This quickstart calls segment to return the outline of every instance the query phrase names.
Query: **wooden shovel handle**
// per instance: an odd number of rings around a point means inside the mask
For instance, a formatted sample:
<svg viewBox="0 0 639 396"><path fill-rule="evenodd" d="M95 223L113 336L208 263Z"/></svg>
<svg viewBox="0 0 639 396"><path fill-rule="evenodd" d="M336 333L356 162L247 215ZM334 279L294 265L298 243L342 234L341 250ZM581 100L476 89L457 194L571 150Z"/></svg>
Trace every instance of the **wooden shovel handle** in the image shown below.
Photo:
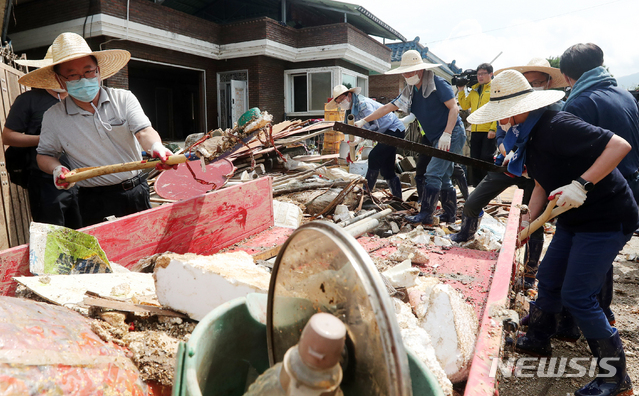
<svg viewBox="0 0 639 396"><path fill-rule="evenodd" d="M518 242L520 243L530 236L536 230L549 220L570 209L570 207L555 207L556 203L559 198L559 195L552 200L548 204L546 208L542 214L519 233L518 238Z"/></svg>
<svg viewBox="0 0 639 396"><path fill-rule="evenodd" d="M84 180L91 178L108 174L137 170L152 168L161 161L155 158L154 159L117 164L86 168L79 168L72 171L66 175L64 181L71 183ZM175 165L189 161L190 159L192 159L183 154L170 156L164 164L171 165Z"/></svg>

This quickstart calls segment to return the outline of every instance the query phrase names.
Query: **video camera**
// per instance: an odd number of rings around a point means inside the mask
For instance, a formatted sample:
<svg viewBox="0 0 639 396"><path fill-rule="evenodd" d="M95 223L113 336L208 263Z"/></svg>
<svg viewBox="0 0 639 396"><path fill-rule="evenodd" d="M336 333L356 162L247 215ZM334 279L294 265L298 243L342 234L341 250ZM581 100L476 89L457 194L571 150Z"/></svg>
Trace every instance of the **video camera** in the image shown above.
<svg viewBox="0 0 639 396"><path fill-rule="evenodd" d="M472 86L478 83L477 75L477 71L472 69L467 69L461 73L454 75L451 82L455 86L462 86L467 85Z"/></svg>

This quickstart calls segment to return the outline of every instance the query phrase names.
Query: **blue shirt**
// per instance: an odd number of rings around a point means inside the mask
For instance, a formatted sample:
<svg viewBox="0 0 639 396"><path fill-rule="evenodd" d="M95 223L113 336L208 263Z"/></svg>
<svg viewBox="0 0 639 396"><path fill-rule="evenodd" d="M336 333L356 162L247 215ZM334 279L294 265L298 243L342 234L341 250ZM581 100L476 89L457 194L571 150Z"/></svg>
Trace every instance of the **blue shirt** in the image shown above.
<svg viewBox="0 0 639 396"><path fill-rule="evenodd" d="M629 92L616 86L609 81L602 81L601 83L591 86L569 102L564 110L579 117L588 123L611 131L626 140L633 148L617 167L625 178L630 177L639 167L639 111L637 103Z"/></svg>
<svg viewBox="0 0 639 396"><path fill-rule="evenodd" d="M355 121L361 120L369 115L382 106L382 104L362 95L352 94L352 106L349 114L354 114ZM391 112L376 120L364 125L364 128L373 131L384 133L395 130L403 132L405 131L405 127L395 114Z"/></svg>
<svg viewBox="0 0 639 396"><path fill-rule="evenodd" d="M426 97L422 96L427 85L423 82L420 90L413 86L406 86L400 95L391 102L392 103L406 113L413 113L419 121L427 139L432 142L437 141L443 133L448 121L449 109L445 104L448 100L455 98L452 86L444 79L436 75L434 77L435 89ZM460 116L457 116L457 124L464 127Z"/></svg>

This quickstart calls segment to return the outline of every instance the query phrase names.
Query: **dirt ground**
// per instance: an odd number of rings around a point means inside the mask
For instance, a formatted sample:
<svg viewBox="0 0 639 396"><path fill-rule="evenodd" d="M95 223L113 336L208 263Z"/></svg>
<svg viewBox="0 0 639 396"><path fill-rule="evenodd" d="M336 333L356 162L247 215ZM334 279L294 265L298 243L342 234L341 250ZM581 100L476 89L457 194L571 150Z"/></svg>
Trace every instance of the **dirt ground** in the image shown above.
<svg viewBox="0 0 639 396"><path fill-rule="evenodd" d="M616 318L616 326L622 338L627 358L627 367L629 374L635 385L634 395L639 395L639 290L637 286L639 281L639 236L633 236L614 262L614 296L612 304L612 308ZM590 381L592 377L585 376L578 378L564 376L559 378L539 377L534 370L530 370L526 373L535 373L529 378L501 377L498 393L502 396L536 395L541 396L566 396L573 395L576 390ZM553 339L553 357L572 357L591 358L591 352L583 337L575 344ZM521 356L513 350L513 346L506 343L504 349L507 356L516 358ZM565 374L573 374L578 372L567 367ZM587 367L588 363L579 363Z"/></svg>

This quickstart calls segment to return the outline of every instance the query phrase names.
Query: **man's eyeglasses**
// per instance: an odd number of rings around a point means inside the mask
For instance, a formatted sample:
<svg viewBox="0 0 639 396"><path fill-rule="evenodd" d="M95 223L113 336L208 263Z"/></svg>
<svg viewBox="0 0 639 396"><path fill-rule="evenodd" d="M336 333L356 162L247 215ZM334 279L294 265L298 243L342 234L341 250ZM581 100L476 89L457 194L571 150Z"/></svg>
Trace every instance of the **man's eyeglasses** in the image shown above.
<svg viewBox="0 0 639 396"><path fill-rule="evenodd" d="M96 69L88 70L82 74L72 74L68 76L66 76L59 75L63 78L68 81L77 81L81 79L82 78L94 78L98 71L98 67L94 68Z"/></svg>
<svg viewBox="0 0 639 396"><path fill-rule="evenodd" d="M481 77L489 75L491 73L483 72L478 72L477 75L479 77Z"/></svg>
<svg viewBox="0 0 639 396"><path fill-rule="evenodd" d="M546 87L547 83L548 85L549 80L534 80L529 82L532 88L533 87Z"/></svg>

